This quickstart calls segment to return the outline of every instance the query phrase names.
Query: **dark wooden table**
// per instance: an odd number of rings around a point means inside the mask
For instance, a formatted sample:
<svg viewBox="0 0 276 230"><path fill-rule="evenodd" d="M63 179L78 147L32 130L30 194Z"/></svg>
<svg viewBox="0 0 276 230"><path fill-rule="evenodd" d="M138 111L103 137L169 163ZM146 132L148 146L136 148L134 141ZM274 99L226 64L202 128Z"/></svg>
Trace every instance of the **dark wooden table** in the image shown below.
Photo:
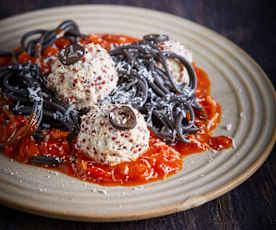
<svg viewBox="0 0 276 230"><path fill-rule="evenodd" d="M270 156L263 166L249 179L237 188L217 199L194 209L163 217L139 221L115 223L85 223L57 220L24 213L0 206L0 230L42 230L46 229L61 230L124 229L174 229L201 230L206 229L210 230L223 229L259 230L276 229L276 148L274 148ZM161 1L155 0L115 0L111 1L103 0L62 0L58 1L34 0L0 0L0 19L33 10L56 6L91 3L130 5L164 11L196 22L218 32L231 40L243 49L256 60L267 74L275 87L276 83L276 35L276 24L275 7L273 8L273 1L259 0L165 0Z"/></svg>

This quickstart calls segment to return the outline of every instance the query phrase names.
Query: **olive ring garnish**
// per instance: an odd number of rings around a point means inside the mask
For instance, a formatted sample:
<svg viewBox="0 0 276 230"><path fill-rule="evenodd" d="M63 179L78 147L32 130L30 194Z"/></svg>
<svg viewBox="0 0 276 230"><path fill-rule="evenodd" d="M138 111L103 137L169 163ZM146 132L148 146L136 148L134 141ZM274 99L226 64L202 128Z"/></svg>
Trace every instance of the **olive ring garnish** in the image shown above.
<svg viewBox="0 0 276 230"><path fill-rule="evenodd" d="M66 47L61 50L58 57L61 63L65 65L70 65L75 63L81 59L84 55L85 53L85 48L75 43Z"/></svg>
<svg viewBox="0 0 276 230"><path fill-rule="evenodd" d="M136 116L133 110L128 106L119 106L121 107L116 107L111 110L109 114L109 119L113 127L118 128L116 129L124 130L133 129L136 125L137 123Z"/></svg>

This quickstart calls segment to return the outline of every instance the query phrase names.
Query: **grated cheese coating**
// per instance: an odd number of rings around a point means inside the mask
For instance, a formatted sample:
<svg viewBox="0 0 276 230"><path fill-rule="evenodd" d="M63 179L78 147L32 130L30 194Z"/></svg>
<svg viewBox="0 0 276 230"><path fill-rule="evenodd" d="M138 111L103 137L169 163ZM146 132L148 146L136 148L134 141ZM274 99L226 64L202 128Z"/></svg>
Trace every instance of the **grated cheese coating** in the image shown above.
<svg viewBox="0 0 276 230"><path fill-rule="evenodd" d="M129 107L135 112L137 124L133 129L125 130L120 130L113 127L109 120L109 114L112 109L121 105L108 104L100 107L95 105L91 107L90 112L82 117L81 128L77 138L76 148L89 156L97 162L109 165L115 165L123 162L135 160L148 149L150 133L147 127L147 125L142 115L135 109L130 106Z"/></svg>
<svg viewBox="0 0 276 230"><path fill-rule="evenodd" d="M48 77L48 87L54 89L57 93L59 97L69 104L78 109L88 108L92 105L104 99L116 86L118 79L118 75L113 60L106 50L97 44L90 44L85 46L85 54L83 58L74 64L68 65L63 65L58 59L54 60L51 69L51 73Z"/></svg>

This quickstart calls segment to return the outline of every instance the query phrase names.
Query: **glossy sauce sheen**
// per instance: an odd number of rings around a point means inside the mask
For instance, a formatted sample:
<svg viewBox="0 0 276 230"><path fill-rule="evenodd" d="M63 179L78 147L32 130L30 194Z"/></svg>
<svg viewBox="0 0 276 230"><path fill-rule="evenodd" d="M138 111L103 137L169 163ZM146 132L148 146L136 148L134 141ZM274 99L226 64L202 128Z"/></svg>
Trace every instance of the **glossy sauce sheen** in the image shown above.
<svg viewBox="0 0 276 230"><path fill-rule="evenodd" d="M206 73L194 64L198 79L198 86L196 92L199 102L203 108L204 113L196 111L196 124L200 127L200 131L196 134L188 136L192 143L178 143L174 146L170 146L166 144L157 137L151 134L148 151L141 156L135 161L121 163L112 167L106 165L98 164L74 148L74 141L71 145L66 138L68 133L60 130L52 129L44 132L45 138L39 143L31 136L27 136L17 145L6 146L4 153L9 157L21 162L30 164L29 161L33 156L40 155L47 155L62 158L64 163L55 167L40 165L42 167L51 168L86 181L104 185L138 185L147 183L166 178L178 172L182 169L182 158L190 154L197 153L210 149L219 150L227 149L232 146L232 139L224 136L211 137L211 133L219 123L221 118L221 107L210 95L210 89L211 85L208 77ZM122 35L116 35L105 34L101 35L89 35L80 42L84 44L93 43L99 44L109 50L112 43L118 45L137 41L137 39ZM26 125L27 119L22 116L13 116L9 120L8 124L5 124L7 114L3 113L0 116L0 143L5 141L15 130ZM42 57L41 68L47 75L50 70L50 61L45 61L48 57L59 54L59 50L70 44L68 40L61 38L55 42L55 47L51 46L46 49ZM37 59L29 57L27 53L22 53L18 60L23 63L29 61L37 63ZM1 59L0 65L9 64L13 60Z"/></svg>

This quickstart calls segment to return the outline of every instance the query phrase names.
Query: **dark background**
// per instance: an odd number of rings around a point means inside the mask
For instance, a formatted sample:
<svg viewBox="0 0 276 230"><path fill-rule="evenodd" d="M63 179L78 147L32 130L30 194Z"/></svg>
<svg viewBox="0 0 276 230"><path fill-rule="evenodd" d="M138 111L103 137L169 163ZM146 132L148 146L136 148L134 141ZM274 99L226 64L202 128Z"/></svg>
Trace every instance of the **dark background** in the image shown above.
<svg viewBox="0 0 276 230"><path fill-rule="evenodd" d="M251 230L264 230L276 229L276 148L274 147L270 157L256 173L244 183L237 188L217 199L194 209L163 217L139 221L115 223L86 223L57 220L24 213L0 206L0 230L42 230L46 229L61 230L123 229L157 229L163 230L167 229L208 230L224 229ZM223 35L245 50L261 66L275 86L276 82L274 75L276 75L276 13L276 9L273 5L274 1L258 0L166 0L162 1L154 0L115 0L111 1L83 0L68 1L64 0L57 1L37 0L0 0L0 19L33 10L50 7L77 4L116 4L142 7L167 12L191 20L207 27Z"/></svg>

